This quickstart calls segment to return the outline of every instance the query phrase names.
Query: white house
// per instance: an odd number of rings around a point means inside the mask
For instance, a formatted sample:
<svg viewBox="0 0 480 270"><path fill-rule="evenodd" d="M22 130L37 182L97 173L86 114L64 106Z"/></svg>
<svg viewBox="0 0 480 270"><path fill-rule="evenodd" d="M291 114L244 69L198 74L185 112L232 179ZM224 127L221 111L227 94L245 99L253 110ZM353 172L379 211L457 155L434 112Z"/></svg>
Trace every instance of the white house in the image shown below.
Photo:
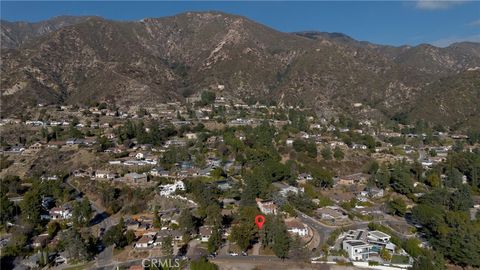
<svg viewBox="0 0 480 270"><path fill-rule="evenodd" d="M265 214L276 214L277 212L278 207L277 206L273 201L269 200L265 200L265 201L258 198L256 199L257 205L262 213Z"/></svg>
<svg viewBox="0 0 480 270"><path fill-rule="evenodd" d="M146 154L141 152L140 152L136 154L135 157L135 158L141 160L139 159L144 159L146 156Z"/></svg>
<svg viewBox="0 0 480 270"><path fill-rule="evenodd" d="M113 173L111 173L107 171L102 171L100 170L95 172L95 178L98 179L113 179L115 178L115 174Z"/></svg>
<svg viewBox="0 0 480 270"><path fill-rule="evenodd" d="M372 246L360 240L345 240L347 241L343 241L342 246L343 250L347 252L349 259L358 261L359 260L368 260L369 256L370 250Z"/></svg>
<svg viewBox="0 0 480 270"><path fill-rule="evenodd" d="M288 187L284 187L278 192L284 197L288 197L286 196L290 193L298 194L300 192L304 192L304 188L302 187L300 188L292 186L286 186Z"/></svg>
<svg viewBox="0 0 480 270"><path fill-rule="evenodd" d="M189 140L196 140L197 138L197 134L195 133L185 133L185 137Z"/></svg>
<svg viewBox="0 0 480 270"><path fill-rule="evenodd" d="M154 237L151 236L153 235L149 235L145 234L135 243L135 248L147 248L153 246L154 242Z"/></svg>
<svg viewBox="0 0 480 270"><path fill-rule="evenodd" d="M50 219L54 220L65 219L70 219L72 216L72 211L69 206L64 206L62 207L55 207L53 208L49 211Z"/></svg>
<svg viewBox="0 0 480 270"><path fill-rule="evenodd" d="M160 195L163 196L168 196L174 194L177 190L181 190L183 191L185 190L185 186L184 182L180 180L181 181L176 181L176 182L172 184L162 185L160 187Z"/></svg>
<svg viewBox="0 0 480 270"><path fill-rule="evenodd" d="M299 235L297 236L303 237L308 235L308 226L305 224L295 219L290 219L292 220L286 220L285 222L288 232L290 232L292 234Z"/></svg>

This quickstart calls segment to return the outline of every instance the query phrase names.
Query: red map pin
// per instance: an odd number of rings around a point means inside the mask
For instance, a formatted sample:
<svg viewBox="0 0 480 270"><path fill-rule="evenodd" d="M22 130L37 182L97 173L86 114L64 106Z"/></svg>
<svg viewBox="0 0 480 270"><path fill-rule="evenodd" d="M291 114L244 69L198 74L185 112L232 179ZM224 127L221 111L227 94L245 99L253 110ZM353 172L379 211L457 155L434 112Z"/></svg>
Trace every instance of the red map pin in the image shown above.
<svg viewBox="0 0 480 270"><path fill-rule="evenodd" d="M255 218L255 222L258 228L261 229L262 229L263 225L265 222L265 217L262 215L257 215Z"/></svg>

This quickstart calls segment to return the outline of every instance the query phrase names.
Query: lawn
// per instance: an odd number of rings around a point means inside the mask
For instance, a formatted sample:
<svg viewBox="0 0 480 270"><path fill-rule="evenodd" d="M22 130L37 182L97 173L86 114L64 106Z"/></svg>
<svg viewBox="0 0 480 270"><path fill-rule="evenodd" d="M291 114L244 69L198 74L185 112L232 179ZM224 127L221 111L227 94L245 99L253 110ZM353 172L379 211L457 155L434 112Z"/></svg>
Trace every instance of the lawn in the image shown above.
<svg viewBox="0 0 480 270"><path fill-rule="evenodd" d="M393 255L391 261L392 264L407 264L409 263L409 259L408 256L398 255Z"/></svg>

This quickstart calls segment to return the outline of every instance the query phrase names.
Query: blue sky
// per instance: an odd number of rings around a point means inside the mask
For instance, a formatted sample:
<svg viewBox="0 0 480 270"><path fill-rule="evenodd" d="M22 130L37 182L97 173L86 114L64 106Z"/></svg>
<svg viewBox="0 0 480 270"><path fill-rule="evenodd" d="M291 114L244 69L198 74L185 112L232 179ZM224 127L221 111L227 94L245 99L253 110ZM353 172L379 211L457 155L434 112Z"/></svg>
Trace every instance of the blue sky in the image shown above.
<svg viewBox="0 0 480 270"><path fill-rule="evenodd" d="M1 18L10 21L29 21L34 22L61 15L95 15L117 20L137 20L148 17L156 17L169 16L188 11L203 11L214 10L241 15L281 31L288 32L310 30L344 33L358 40L365 40L380 44L395 45L429 43L439 46L445 46L453 42L466 40L480 42L480 1L470 1L458 0L453 2L437 0L433 1L425 0L416 1L330 1L312 2L286 1L278 2L274 1L258 2L249 1L237 2L212 1L208 2L194 1L187 2L171 1L167 2L99 1L62 1L51 2L35 1L31 2L23 1L1 1Z"/></svg>

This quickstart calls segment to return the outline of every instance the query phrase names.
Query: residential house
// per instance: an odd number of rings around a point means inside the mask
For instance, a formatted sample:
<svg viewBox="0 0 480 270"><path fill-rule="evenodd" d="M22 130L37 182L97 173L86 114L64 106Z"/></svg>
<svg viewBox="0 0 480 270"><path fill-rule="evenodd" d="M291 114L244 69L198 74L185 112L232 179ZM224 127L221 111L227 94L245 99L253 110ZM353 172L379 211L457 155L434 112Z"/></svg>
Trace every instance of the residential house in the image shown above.
<svg viewBox="0 0 480 270"><path fill-rule="evenodd" d="M181 181L176 181L172 184L168 184L159 186L160 190L160 195L163 196L169 196L173 194L178 190L184 191L185 190L185 186L184 182L180 180Z"/></svg>
<svg viewBox="0 0 480 270"><path fill-rule="evenodd" d="M50 219L54 220L65 219L70 219L72 216L72 212L71 208L67 205L65 206L59 207L55 207L53 208L49 211Z"/></svg>
<svg viewBox="0 0 480 270"><path fill-rule="evenodd" d="M29 147L29 150L36 151L38 151L42 149L43 147L42 143L38 142L37 142L33 144Z"/></svg>
<svg viewBox="0 0 480 270"><path fill-rule="evenodd" d="M226 180L221 180L216 182L217 186L220 190L224 191L228 190L232 188L231 182L230 181L225 179Z"/></svg>
<svg viewBox="0 0 480 270"><path fill-rule="evenodd" d="M356 149L365 150L368 148L366 145L362 144L353 144L352 147L352 149Z"/></svg>
<svg viewBox="0 0 480 270"><path fill-rule="evenodd" d="M185 133L185 138L186 136L187 140L196 140L197 138L197 134L195 133Z"/></svg>
<svg viewBox="0 0 480 270"><path fill-rule="evenodd" d="M301 183L303 182L307 182L313 180L313 179L312 175L306 173L302 173L298 175L297 182Z"/></svg>
<svg viewBox="0 0 480 270"><path fill-rule="evenodd" d="M304 188L302 187L299 188L297 187L286 185L286 186L281 188L279 192L281 196L286 197L290 194L292 193L294 194L298 194L300 192L304 192Z"/></svg>
<svg viewBox="0 0 480 270"><path fill-rule="evenodd" d="M146 174L144 173L140 174L133 172L135 173L129 173L124 176L124 177L129 183L136 184L143 184L147 183L148 179Z"/></svg>
<svg viewBox="0 0 480 270"><path fill-rule="evenodd" d="M288 232L290 232L292 234L300 236L300 237L304 237L308 235L308 230L309 230L307 225L301 222L297 219L287 219L289 220L285 220L285 222Z"/></svg>
<svg viewBox="0 0 480 270"><path fill-rule="evenodd" d="M154 242L155 239L153 235L149 234L145 234L135 243L134 247L137 248L148 248L153 246Z"/></svg>
<svg viewBox="0 0 480 270"><path fill-rule="evenodd" d="M110 180L115 178L117 174L102 170L99 170L95 172L95 178L98 179L106 179Z"/></svg>
<svg viewBox="0 0 480 270"><path fill-rule="evenodd" d="M348 220L348 215L347 215L342 211L338 208L332 207L322 207L324 208L319 208L315 211L318 217L319 216L322 220L326 220L331 221L334 223L341 223L347 220Z"/></svg>
<svg viewBox="0 0 480 270"><path fill-rule="evenodd" d="M169 171L164 170L164 169L160 167L158 168L154 168L151 170L150 170L149 174L156 177L170 177L170 175Z"/></svg>
<svg viewBox="0 0 480 270"><path fill-rule="evenodd" d="M263 200L258 198L256 199L257 205L258 207L263 214L277 214L278 208L274 201L268 200Z"/></svg>
<svg viewBox="0 0 480 270"><path fill-rule="evenodd" d="M366 182L368 180L369 176L368 174L362 173L355 173L357 174L353 174L345 176L338 177L336 180L336 184L341 185L347 185L362 184Z"/></svg>
<svg viewBox="0 0 480 270"><path fill-rule="evenodd" d="M357 261L360 260L368 260L369 258L370 250L372 246L365 242L360 240L347 240L342 242L342 247L347 253L349 259Z"/></svg>
<svg viewBox="0 0 480 270"><path fill-rule="evenodd" d="M199 228L199 233L201 242L208 242L209 239L213 233L213 227L211 226L203 226Z"/></svg>

